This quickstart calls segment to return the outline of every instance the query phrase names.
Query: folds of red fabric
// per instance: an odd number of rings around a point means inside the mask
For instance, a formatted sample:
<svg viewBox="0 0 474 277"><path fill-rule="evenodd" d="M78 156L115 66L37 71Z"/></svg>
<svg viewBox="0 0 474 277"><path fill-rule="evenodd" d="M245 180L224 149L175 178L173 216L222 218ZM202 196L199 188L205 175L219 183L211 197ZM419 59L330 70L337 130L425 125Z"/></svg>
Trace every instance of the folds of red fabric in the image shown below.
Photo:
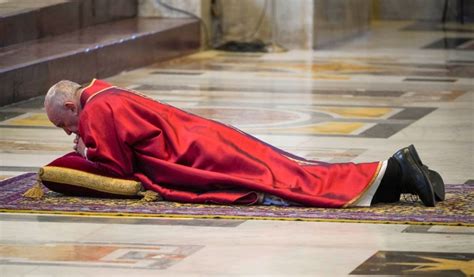
<svg viewBox="0 0 474 277"><path fill-rule="evenodd" d="M146 188L154 190L162 195L165 200L196 203L249 204L257 202L259 193L268 193L306 206L325 207L344 207L356 200L371 185L378 173L381 162L363 163L338 163L332 164L306 160L282 151L230 126L192 114L125 89L118 88L99 80L94 80L84 91L81 97L82 111L80 115L79 132L88 149L87 158L103 170L127 178L138 178Z"/></svg>

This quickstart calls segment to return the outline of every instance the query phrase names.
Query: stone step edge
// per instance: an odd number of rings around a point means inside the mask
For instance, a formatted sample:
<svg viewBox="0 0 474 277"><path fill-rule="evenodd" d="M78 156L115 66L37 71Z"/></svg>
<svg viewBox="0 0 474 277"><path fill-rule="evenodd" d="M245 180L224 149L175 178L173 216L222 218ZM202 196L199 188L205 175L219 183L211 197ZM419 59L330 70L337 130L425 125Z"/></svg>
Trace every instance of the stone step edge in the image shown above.
<svg viewBox="0 0 474 277"><path fill-rule="evenodd" d="M42 58L30 63L24 63L19 66L11 66L9 70L3 70L0 74L0 107L37 96L43 95L50 86L61 79L69 79L80 83L89 81L93 78L106 78L124 71L142 67L154 63L190 54L200 50L200 29L199 22L194 20L184 20L182 24L169 29L163 29L159 31L143 33L139 36L133 35L120 39L115 39L101 45L90 46ZM106 62L116 63L116 66L108 66Z"/></svg>
<svg viewBox="0 0 474 277"><path fill-rule="evenodd" d="M21 10L17 12L3 15L0 19L0 47L4 47L42 38L45 37L58 35L95 25L122 19L136 17L138 12L137 0L102 0L98 2L87 0L70 0L68 1L58 2L29 9ZM98 10L98 14L94 13Z"/></svg>

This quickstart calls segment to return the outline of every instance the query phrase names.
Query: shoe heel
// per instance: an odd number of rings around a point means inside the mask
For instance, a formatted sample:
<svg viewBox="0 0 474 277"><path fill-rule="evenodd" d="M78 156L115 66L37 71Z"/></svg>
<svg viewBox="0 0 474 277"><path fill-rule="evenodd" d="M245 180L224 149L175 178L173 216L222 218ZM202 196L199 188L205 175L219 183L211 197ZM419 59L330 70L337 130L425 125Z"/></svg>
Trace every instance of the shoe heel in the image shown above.
<svg viewBox="0 0 474 277"><path fill-rule="evenodd" d="M421 165L423 165L423 164L413 144L412 144L408 146L409 151L412 155L413 159L414 157L415 162Z"/></svg>
<svg viewBox="0 0 474 277"><path fill-rule="evenodd" d="M433 170L428 169L429 177L434 189L435 199L437 201L444 201L445 199L445 184L440 174L437 172Z"/></svg>

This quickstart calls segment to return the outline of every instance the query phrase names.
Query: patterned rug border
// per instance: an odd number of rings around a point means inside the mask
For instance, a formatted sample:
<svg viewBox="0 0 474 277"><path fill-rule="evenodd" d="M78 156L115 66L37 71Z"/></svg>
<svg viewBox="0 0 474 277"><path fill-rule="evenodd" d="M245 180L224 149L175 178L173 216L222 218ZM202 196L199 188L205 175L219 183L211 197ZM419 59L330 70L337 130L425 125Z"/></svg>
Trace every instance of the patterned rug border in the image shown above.
<svg viewBox="0 0 474 277"><path fill-rule="evenodd" d="M470 227L474 227L474 223L456 222L447 222L425 221L421 222L417 221L393 221L385 220L343 219L309 218L304 218L296 217L292 218L255 216L236 216L214 215L200 215L178 214L147 214L125 213L112 213L114 212L107 213L85 212L67 212L44 210L16 210L0 209L0 213L23 214L55 215L86 217L93 217L132 218L137 218L141 219L146 218L171 218L194 219L215 219L238 220L264 220L287 221L314 222L354 223L383 224L419 225L457 226Z"/></svg>
<svg viewBox="0 0 474 277"><path fill-rule="evenodd" d="M218 214L195 214L184 209L184 213L163 212L153 213L139 213L116 211L101 212L91 211L69 211L38 209L34 210L24 209L13 209L0 207L0 213L32 214L49 215L61 215L85 217L108 217L147 218L178 218L201 219L223 219L246 220L269 220L292 221L321 222L361 223L390 224L428 225L463 226L470 227L474 227L472 211L468 217L467 221L455 221L445 222L433 220L422 221L408 220L389 220L385 219L375 220L370 219L338 218L327 218L335 215L323 215L323 217L311 217L291 216L285 217L260 215L252 214L252 211L243 211L248 215L237 214L232 215ZM30 178L36 173L27 173L0 181L2 187L19 180ZM446 188L451 190L462 189L471 191L474 187L469 185L453 185ZM230 206L208 205L194 205L201 212L198 208L203 206L208 207L220 207L225 213L225 208ZM265 213L265 208L268 215L269 207L264 207L260 213ZM279 207L274 207L280 211L284 211L285 208ZM179 204L177 205L188 206L193 207L192 204ZM350 213L346 210L341 214L350 215ZM234 208L238 210L239 205ZM250 206L242 206L245 208Z"/></svg>

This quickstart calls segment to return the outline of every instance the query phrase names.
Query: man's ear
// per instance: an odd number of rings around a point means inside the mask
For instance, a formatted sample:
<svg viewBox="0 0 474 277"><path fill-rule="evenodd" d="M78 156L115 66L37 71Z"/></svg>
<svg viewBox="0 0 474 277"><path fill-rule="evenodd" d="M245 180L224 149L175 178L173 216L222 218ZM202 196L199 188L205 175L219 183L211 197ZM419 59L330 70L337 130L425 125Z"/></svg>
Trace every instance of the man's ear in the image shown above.
<svg viewBox="0 0 474 277"><path fill-rule="evenodd" d="M66 101L64 104L64 106L67 110L71 110L71 111L75 112L77 107L76 106L74 102L70 101Z"/></svg>

